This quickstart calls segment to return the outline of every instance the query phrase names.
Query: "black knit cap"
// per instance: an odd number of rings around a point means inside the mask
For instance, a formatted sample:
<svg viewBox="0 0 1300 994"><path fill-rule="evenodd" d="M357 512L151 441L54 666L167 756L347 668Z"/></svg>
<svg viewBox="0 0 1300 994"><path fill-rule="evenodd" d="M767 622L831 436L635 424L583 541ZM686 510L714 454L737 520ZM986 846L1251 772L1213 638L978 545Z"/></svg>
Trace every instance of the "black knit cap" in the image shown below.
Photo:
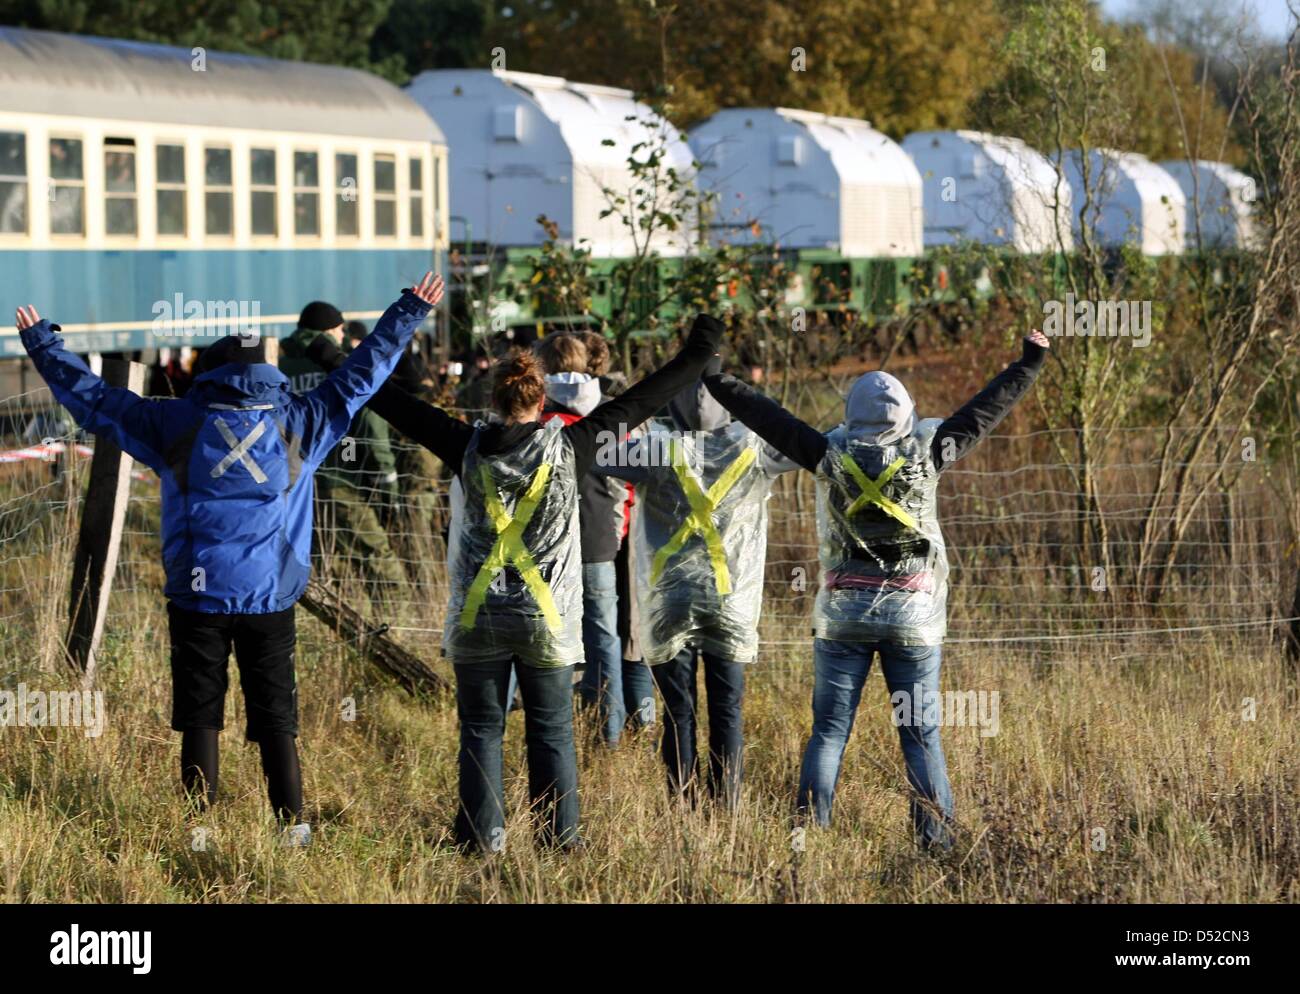
<svg viewBox="0 0 1300 994"><path fill-rule="evenodd" d="M312 331L326 331L344 324L344 318L341 312L331 304L321 301L313 301L302 310L298 323L299 328Z"/></svg>
<svg viewBox="0 0 1300 994"><path fill-rule="evenodd" d="M194 374L197 376L230 363L252 364L261 362L260 350L249 346L256 344L256 340L230 334L220 339L207 348L203 349L195 363Z"/></svg>

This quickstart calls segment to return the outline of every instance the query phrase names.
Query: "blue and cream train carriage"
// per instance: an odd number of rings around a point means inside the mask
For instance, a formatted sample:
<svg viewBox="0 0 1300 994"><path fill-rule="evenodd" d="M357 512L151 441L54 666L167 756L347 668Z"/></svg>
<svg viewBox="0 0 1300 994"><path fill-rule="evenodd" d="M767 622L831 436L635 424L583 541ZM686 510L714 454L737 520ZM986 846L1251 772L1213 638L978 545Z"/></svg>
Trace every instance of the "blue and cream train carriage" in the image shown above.
<svg viewBox="0 0 1300 994"><path fill-rule="evenodd" d="M163 347L200 346L224 333L251 326L276 337L292 330L303 303L318 298L336 303L349 317L375 318L403 286L429 268L444 269L448 232L446 142L434 121L401 90L370 74L345 68L0 27L0 300L34 303L62 324L70 344L80 352L146 352ZM12 326L0 333L0 357L23 355Z"/></svg>

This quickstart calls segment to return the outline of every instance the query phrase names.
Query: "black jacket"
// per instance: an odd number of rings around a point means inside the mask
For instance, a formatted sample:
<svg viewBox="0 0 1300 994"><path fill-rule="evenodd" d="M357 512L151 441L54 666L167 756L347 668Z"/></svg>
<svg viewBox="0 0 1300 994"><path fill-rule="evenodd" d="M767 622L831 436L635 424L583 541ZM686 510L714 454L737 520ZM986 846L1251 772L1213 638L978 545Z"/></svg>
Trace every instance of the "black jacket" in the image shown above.
<svg viewBox="0 0 1300 994"><path fill-rule="evenodd" d="M589 469L578 481L579 502L579 521L583 563L611 562L616 559L625 528L625 507L628 497L627 484L616 478L597 474ZM567 425L580 420L582 416L553 401L548 401L542 416L543 422L557 417Z"/></svg>
<svg viewBox="0 0 1300 994"><path fill-rule="evenodd" d="M1029 388L1041 370L1048 349L1025 338L1022 357L993 378L985 388L942 423L936 431L931 448L932 458L937 469L941 471L968 453L983 438L991 432ZM715 398L733 415L780 452L804 468L814 472L826 453L827 441L825 434L808 425L767 397L730 376L712 375L705 377L706 385Z"/></svg>
<svg viewBox="0 0 1300 994"><path fill-rule="evenodd" d="M575 454L575 472L581 477L592 467L598 448L638 426L659 411L680 389L697 379L717 350L726 326L715 318L702 314L697 317L686 341L673 359L617 397L598 406L591 414L563 428ZM409 394L389 382L366 404L402 434L433 452L458 475L475 426ZM501 454L517 447L534 431L542 429L542 422L494 424L483 427L477 450L486 455ZM309 356L328 370L343 362L342 354L327 336L318 336L308 351Z"/></svg>

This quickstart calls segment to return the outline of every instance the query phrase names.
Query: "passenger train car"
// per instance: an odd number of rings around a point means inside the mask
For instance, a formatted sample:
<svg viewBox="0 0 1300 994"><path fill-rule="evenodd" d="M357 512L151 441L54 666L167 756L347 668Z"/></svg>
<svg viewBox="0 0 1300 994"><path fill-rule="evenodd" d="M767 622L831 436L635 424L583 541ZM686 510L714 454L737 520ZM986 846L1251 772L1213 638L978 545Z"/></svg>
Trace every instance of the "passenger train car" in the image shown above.
<svg viewBox="0 0 1300 994"><path fill-rule="evenodd" d="M302 305L317 298L335 302L350 318L375 319L403 285L430 268L443 270L447 251L447 148L438 126L399 88L358 70L123 41L0 27L0 299L33 304L60 323L72 347L83 353L142 352L168 347L201 346L226 333L253 328L278 337L292 330ZM12 325L0 332L0 358L24 354Z"/></svg>

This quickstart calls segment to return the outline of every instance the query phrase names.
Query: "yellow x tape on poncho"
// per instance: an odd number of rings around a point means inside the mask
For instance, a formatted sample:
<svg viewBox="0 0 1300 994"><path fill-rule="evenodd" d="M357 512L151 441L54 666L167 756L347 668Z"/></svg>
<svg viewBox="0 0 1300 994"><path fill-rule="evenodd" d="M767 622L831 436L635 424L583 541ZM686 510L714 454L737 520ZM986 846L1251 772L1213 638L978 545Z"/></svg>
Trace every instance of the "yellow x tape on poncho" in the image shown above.
<svg viewBox="0 0 1300 994"><path fill-rule="evenodd" d="M473 628L478 612L485 600L488 588L498 573L508 565L515 565L538 605L551 631L556 632L561 628L561 620L550 589L521 537L537 508L549 478L551 467L550 463L541 463L524 494L517 502L513 518L505 509L486 465L480 467L487 511L493 522L498 537L470 587L461 615L461 626L466 629Z"/></svg>
<svg viewBox="0 0 1300 994"><path fill-rule="evenodd" d="M721 595L730 595L732 588L722 539L712 519L712 513L756 458L754 448L748 448L727 467L706 493L688 469L680 442L674 439L671 445L672 466L691 508L687 519L667 543L656 552L651 571L651 583L657 582L669 558L677 553L694 534L700 534L705 542L713 569L717 591Z"/></svg>
<svg viewBox="0 0 1300 994"><path fill-rule="evenodd" d="M919 531L919 525L915 518L896 503L883 495L881 489L905 463L906 459L900 456L884 470L878 479L874 480L867 476L852 458L846 452L842 457L842 464L859 485L861 493L846 510L846 516L851 516L869 505L874 505L909 528Z"/></svg>

